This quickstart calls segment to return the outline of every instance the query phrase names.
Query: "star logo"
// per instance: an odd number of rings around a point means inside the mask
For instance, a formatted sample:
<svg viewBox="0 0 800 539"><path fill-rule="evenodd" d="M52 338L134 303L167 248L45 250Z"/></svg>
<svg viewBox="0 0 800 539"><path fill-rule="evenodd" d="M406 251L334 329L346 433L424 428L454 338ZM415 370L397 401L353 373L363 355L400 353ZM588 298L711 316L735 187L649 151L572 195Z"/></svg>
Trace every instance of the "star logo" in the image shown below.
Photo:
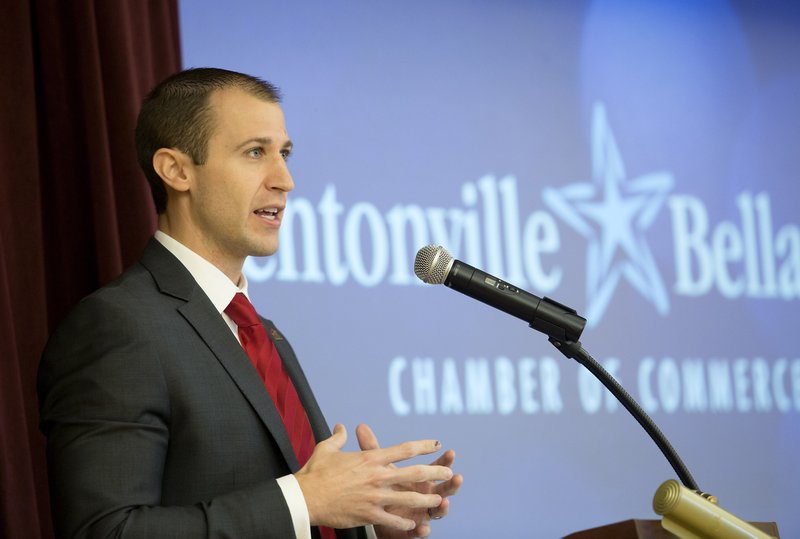
<svg viewBox="0 0 800 539"><path fill-rule="evenodd" d="M665 172L650 173L634 178L628 178L623 161L607 119L604 104L596 103L593 110L592 127L592 181L573 184L559 189L547 188L543 191L543 198L548 207L566 223L588 241L586 274L587 284L587 327L596 326L600 321L619 283L623 278L663 315L669 313L669 300L662 280L644 235L658 214L674 184L672 175Z"/></svg>

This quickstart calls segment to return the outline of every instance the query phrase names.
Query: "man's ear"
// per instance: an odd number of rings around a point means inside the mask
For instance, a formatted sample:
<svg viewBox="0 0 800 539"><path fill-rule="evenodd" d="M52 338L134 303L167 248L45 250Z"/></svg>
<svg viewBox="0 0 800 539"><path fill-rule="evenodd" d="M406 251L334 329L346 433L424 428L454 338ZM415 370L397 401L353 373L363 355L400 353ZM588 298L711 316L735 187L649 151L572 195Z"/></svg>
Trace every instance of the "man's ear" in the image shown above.
<svg viewBox="0 0 800 539"><path fill-rule="evenodd" d="M189 190L191 177L191 168L192 160L188 155L178 150L171 148L160 148L153 154L153 166L168 188L178 192L184 192Z"/></svg>

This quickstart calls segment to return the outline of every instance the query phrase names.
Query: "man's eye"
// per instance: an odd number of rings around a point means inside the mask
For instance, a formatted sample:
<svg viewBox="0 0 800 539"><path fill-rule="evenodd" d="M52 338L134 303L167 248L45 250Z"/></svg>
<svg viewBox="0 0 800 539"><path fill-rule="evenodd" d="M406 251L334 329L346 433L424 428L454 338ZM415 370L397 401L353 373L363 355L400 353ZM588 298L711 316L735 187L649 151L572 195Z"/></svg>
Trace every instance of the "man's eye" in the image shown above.
<svg viewBox="0 0 800 539"><path fill-rule="evenodd" d="M259 158L263 156L263 150L260 148L253 148L249 150L248 149L247 155L250 157L255 158Z"/></svg>
<svg viewBox="0 0 800 539"><path fill-rule="evenodd" d="M289 157L290 157L291 151L287 149L288 150L281 150L281 156L283 157L284 161L288 161Z"/></svg>

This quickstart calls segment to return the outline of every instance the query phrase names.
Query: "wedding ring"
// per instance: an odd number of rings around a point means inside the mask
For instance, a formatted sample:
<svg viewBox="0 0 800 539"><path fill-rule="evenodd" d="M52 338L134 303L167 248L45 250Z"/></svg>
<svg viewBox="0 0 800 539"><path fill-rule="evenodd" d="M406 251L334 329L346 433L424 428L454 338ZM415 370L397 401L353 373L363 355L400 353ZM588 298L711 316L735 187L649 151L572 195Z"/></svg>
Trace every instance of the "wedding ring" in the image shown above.
<svg viewBox="0 0 800 539"><path fill-rule="evenodd" d="M433 520L438 520L444 518L440 515L438 516L434 516L430 508L428 508L428 513L429 517Z"/></svg>

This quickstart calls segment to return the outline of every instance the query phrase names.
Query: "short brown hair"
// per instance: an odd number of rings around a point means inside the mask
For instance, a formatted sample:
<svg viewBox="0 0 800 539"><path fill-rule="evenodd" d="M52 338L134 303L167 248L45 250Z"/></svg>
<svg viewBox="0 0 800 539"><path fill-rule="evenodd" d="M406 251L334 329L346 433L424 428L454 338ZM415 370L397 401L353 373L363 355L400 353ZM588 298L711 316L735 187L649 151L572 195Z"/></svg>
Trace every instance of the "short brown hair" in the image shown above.
<svg viewBox="0 0 800 539"><path fill-rule="evenodd" d="M153 167L152 161L155 152L162 148L175 148L189 155L195 164L203 165L207 157L207 146L214 127L214 119L209 103L210 95L215 91L233 87L241 89L263 100L277 103L281 100L278 88L268 82L253 76L217 68L192 68L172 75L157 85L143 101L136 126L135 137L138 161L149 183L157 213L165 212L167 197L164 183Z"/></svg>

